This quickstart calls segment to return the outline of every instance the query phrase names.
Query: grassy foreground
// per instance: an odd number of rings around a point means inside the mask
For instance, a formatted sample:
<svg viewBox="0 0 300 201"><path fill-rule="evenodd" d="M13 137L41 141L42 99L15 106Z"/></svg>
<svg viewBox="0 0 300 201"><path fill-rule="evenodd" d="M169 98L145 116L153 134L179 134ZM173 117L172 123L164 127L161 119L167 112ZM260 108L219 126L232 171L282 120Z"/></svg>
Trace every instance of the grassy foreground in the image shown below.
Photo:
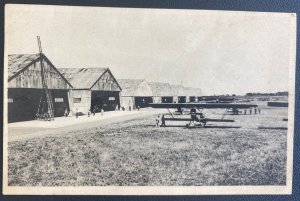
<svg viewBox="0 0 300 201"><path fill-rule="evenodd" d="M60 136L39 138L22 141L9 142L9 185L14 186L67 186L140 185L193 185L197 186L204 185L285 185L286 157L286 130L260 130L252 128L230 128L226 129L214 128L207 128L189 129L180 127L154 128L155 116L142 119L126 121L122 123L107 125L102 127L80 130L75 133L66 133ZM253 118L249 116L240 118Z"/></svg>

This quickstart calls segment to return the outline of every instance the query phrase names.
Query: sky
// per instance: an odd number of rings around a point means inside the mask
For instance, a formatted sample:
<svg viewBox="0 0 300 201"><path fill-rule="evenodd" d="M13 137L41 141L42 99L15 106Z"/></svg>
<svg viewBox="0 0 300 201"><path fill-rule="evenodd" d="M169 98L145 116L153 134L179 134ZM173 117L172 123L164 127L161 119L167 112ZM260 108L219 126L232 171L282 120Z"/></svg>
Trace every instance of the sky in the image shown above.
<svg viewBox="0 0 300 201"><path fill-rule="evenodd" d="M171 84L182 84L188 87L197 87L202 89L203 95L224 94L244 94L248 92L267 92L288 91L290 57L290 40L294 37L291 24L296 17L291 14L285 14L218 11L191 10L157 9L111 8L87 7L8 5L5 11L5 48L7 54L27 54L38 53L37 36L41 37L43 51L56 67L76 67L80 68L91 67L109 67L117 79L145 79L149 81L167 82Z"/></svg>

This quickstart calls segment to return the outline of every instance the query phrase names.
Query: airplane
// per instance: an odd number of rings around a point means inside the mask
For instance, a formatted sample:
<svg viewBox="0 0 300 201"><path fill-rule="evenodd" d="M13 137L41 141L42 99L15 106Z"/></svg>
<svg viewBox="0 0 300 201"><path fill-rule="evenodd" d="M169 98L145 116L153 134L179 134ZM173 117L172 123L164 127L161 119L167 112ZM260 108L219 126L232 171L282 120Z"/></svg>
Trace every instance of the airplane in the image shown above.
<svg viewBox="0 0 300 201"><path fill-rule="evenodd" d="M259 106L255 104L228 103L150 103L149 106L153 108L164 108L168 109L169 113L171 116L171 118L165 117L165 115L162 116L162 126L166 126L165 122L168 121L185 121L190 122L185 126L187 127L191 127L191 125L203 127L206 127L207 122L234 122L234 120L228 119L222 119L224 118L218 119L206 118L203 112L202 111L204 108L209 109L215 109L219 108L222 109L226 109L226 112L230 111L232 114L236 115L240 114L240 113L239 109L256 108ZM177 118L173 115L190 115L190 117L188 118ZM184 109L187 108L191 110L186 114L184 114ZM173 108L173 109L177 109L177 110L174 114L169 111Z"/></svg>

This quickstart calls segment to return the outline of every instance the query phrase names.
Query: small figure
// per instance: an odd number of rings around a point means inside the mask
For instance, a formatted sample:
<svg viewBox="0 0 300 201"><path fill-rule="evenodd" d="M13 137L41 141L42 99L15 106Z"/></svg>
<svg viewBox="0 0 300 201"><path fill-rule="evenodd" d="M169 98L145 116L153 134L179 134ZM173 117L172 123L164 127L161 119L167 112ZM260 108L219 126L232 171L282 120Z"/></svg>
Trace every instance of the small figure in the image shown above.
<svg viewBox="0 0 300 201"><path fill-rule="evenodd" d="M93 114L94 117L97 109L97 108L95 105L92 112Z"/></svg>
<svg viewBox="0 0 300 201"><path fill-rule="evenodd" d="M252 109L249 110L251 116L252 113Z"/></svg>
<svg viewBox="0 0 300 201"><path fill-rule="evenodd" d="M165 124L165 119L163 114L161 120L162 121L161 126L165 126L163 127L167 126Z"/></svg>
<svg viewBox="0 0 300 201"><path fill-rule="evenodd" d="M257 114L257 108L254 108L254 113Z"/></svg>
<svg viewBox="0 0 300 201"><path fill-rule="evenodd" d="M131 111L131 106L129 106L129 111Z"/></svg>
<svg viewBox="0 0 300 201"><path fill-rule="evenodd" d="M160 127L160 123L159 125L161 119L159 114L158 117L156 119L156 127L159 128Z"/></svg>
<svg viewBox="0 0 300 201"><path fill-rule="evenodd" d="M101 108L101 116L103 116L104 112L103 108L102 110Z"/></svg>
<svg viewBox="0 0 300 201"><path fill-rule="evenodd" d="M78 108L76 108L76 117L77 119L79 115Z"/></svg>
<svg viewBox="0 0 300 201"><path fill-rule="evenodd" d="M246 115L247 111L248 110L244 109L244 115Z"/></svg>
<svg viewBox="0 0 300 201"><path fill-rule="evenodd" d="M140 106L137 106L138 112L140 110Z"/></svg>
<svg viewBox="0 0 300 201"><path fill-rule="evenodd" d="M68 115L68 110L66 106L65 105L65 109L64 116L67 117Z"/></svg>
<svg viewBox="0 0 300 201"><path fill-rule="evenodd" d="M89 118L91 114L91 110L89 110L88 112L88 116Z"/></svg>
<svg viewBox="0 0 300 201"><path fill-rule="evenodd" d="M258 109L258 113L260 114L261 113L261 109L259 107Z"/></svg>

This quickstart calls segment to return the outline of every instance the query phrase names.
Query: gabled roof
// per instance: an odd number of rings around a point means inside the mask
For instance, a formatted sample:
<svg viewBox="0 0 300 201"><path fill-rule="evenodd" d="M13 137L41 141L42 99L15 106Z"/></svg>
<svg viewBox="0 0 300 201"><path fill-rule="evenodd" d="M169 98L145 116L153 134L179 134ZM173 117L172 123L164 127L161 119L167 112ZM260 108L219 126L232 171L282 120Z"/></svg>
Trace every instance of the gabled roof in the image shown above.
<svg viewBox="0 0 300 201"><path fill-rule="evenodd" d="M202 94L201 89L199 88L189 87L185 87L185 89L187 92L188 96L201 96Z"/></svg>
<svg viewBox="0 0 300 201"><path fill-rule="evenodd" d="M27 67L29 67L29 66L40 58L40 54L10 54L12 55L8 55L8 76L9 80L11 78Z"/></svg>
<svg viewBox="0 0 300 201"><path fill-rule="evenodd" d="M182 85L171 85L174 96L186 96L188 95L187 91L186 91L184 86Z"/></svg>
<svg viewBox="0 0 300 201"><path fill-rule="evenodd" d="M59 69L64 77L72 84L73 88L78 89L91 89L97 81L101 78L104 73L108 72L112 75L113 79L115 79L108 68L98 67L91 67L89 68L59 68ZM116 80L115 80L119 87L121 88Z"/></svg>
<svg viewBox="0 0 300 201"><path fill-rule="evenodd" d="M24 71L34 63L40 60L41 58L51 65L51 66L66 82L67 83L72 87L72 86L68 81L57 69L52 63L43 53L38 53L40 54L12 54L8 55L8 81L12 80L13 79L18 76L18 75Z"/></svg>
<svg viewBox="0 0 300 201"><path fill-rule="evenodd" d="M122 96L134 96L135 91L141 83L142 83L146 80L140 79L118 79L118 82L122 88Z"/></svg>
<svg viewBox="0 0 300 201"><path fill-rule="evenodd" d="M153 93L153 96L173 96L172 89L171 85L169 83L155 82L148 82L149 86L150 86Z"/></svg>

